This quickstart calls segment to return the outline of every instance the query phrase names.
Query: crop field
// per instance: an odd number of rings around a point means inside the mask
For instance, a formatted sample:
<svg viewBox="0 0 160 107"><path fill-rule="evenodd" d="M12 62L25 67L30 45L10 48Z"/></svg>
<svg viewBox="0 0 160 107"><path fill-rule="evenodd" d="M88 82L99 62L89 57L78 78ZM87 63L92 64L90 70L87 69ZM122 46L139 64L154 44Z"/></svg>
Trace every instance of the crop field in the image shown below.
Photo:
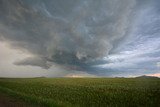
<svg viewBox="0 0 160 107"><path fill-rule="evenodd" d="M11 79L1 78L0 81L0 92L18 100L26 102L29 104L33 104L37 107L41 106L42 107L160 107L160 79L156 78L38 78L18 79L20 78L15 79Z"/></svg>

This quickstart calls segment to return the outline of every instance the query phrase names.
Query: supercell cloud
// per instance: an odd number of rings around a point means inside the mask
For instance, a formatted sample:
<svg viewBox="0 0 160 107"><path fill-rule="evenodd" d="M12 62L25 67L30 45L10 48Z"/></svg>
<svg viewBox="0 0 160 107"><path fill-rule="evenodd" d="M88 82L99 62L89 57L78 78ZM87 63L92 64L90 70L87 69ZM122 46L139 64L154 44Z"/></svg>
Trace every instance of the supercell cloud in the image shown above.
<svg viewBox="0 0 160 107"><path fill-rule="evenodd" d="M102 75L109 75L128 73L136 74L151 73L157 73L159 68L156 64L160 62L160 2L157 0L66 0L0 0L0 40L10 44L11 47L15 49L22 50L32 55L32 57L28 57L22 60L17 60L13 63L16 65L24 65L39 66L48 70L53 65L60 66L69 70L83 71L91 74Z"/></svg>

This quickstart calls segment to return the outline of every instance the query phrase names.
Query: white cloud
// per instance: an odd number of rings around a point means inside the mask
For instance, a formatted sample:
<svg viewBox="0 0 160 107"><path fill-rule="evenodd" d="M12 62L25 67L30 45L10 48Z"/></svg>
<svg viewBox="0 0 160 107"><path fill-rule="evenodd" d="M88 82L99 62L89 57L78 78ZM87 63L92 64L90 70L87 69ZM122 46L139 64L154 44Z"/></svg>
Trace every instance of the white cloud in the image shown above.
<svg viewBox="0 0 160 107"><path fill-rule="evenodd" d="M157 62L156 66L157 64L157 67L160 67L160 62Z"/></svg>

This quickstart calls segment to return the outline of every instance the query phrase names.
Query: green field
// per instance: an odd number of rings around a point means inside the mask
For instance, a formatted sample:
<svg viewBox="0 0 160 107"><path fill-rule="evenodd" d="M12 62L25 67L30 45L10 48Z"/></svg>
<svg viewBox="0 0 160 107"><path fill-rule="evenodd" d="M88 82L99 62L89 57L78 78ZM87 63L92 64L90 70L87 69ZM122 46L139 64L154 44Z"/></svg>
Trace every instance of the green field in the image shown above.
<svg viewBox="0 0 160 107"><path fill-rule="evenodd" d="M0 81L0 92L10 96L12 97L28 103L31 104L44 107L52 107L56 106L61 107L160 107L160 79L156 78L41 78L19 79L7 79L1 78Z"/></svg>

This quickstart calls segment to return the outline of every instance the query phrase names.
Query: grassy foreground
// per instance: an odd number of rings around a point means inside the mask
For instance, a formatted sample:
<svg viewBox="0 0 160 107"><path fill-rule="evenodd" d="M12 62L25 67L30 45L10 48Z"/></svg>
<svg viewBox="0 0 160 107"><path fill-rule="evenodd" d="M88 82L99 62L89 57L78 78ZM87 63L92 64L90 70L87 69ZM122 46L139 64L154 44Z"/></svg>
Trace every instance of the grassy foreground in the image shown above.
<svg viewBox="0 0 160 107"><path fill-rule="evenodd" d="M1 78L0 81L0 92L4 93L10 96L38 106L51 107L105 107L160 107L160 79L148 78L93 78L41 78L19 79L5 79Z"/></svg>

